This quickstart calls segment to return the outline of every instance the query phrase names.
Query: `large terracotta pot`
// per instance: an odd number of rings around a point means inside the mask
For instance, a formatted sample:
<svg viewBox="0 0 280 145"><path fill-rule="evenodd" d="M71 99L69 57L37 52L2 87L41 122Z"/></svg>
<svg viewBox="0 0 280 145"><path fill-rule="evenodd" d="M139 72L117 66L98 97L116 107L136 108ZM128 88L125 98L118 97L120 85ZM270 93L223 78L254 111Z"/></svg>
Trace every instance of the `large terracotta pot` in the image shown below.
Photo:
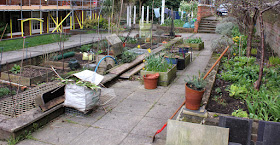
<svg viewBox="0 0 280 145"><path fill-rule="evenodd" d="M194 110L198 110L200 107L201 102L203 94L204 94L205 90L205 88L201 91L194 90L188 87L186 82L185 87L185 106L187 109Z"/></svg>
<svg viewBox="0 0 280 145"><path fill-rule="evenodd" d="M159 73L155 73L157 74L149 74L143 75L144 83L145 90L146 89L156 89L157 87L158 80L159 76Z"/></svg>

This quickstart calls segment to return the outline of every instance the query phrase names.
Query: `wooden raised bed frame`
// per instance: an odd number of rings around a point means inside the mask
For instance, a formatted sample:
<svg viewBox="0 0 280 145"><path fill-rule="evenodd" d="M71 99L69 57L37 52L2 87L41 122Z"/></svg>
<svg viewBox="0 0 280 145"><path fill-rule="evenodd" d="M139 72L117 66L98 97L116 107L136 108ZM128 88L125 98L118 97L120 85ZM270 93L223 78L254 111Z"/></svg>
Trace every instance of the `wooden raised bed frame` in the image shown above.
<svg viewBox="0 0 280 145"><path fill-rule="evenodd" d="M160 75L159 77L158 84L160 86L168 86L172 81L173 80L176 78L177 65L173 65L171 69L166 72L158 72ZM143 75L150 74L152 74L157 73L157 72L149 71L142 70L140 71L141 79L142 81L143 79Z"/></svg>
<svg viewBox="0 0 280 145"><path fill-rule="evenodd" d="M50 70L46 72L48 73L46 73L38 76L29 77L25 77L21 76L11 73L10 72L8 77L8 72L6 71L1 73L1 79L4 80L12 82L18 83L20 77L20 83L21 85L30 86L33 84L41 83L47 79L52 77L54 76L54 72L49 68L41 67L37 66L27 65L28 66L24 66L24 68L29 67L36 69L41 69ZM10 81L9 79L10 76Z"/></svg>

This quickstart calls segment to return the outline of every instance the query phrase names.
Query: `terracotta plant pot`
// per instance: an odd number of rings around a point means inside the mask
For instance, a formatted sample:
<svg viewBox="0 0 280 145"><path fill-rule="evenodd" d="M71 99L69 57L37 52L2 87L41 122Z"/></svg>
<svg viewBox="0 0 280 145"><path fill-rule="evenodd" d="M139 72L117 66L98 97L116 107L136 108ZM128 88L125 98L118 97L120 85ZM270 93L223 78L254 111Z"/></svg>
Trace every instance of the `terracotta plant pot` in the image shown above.
<svg viewBox="0 0 280 145"><path fill-rule="evenodd" d="M145 90L146 89L156 89L157 87L158 80L159 76L159 73L155 73L157 74L149 74L143 75L144 83Z"/></svg>
<svg viewBox="0 0 280 145"><path fill-rule="evenodd" d="M205 87L202 91L199 91L192 89L187 86L187 82L185 85L185 107L188 109L193 110L197 110L201 107L200 106L202 100L202 97L205 91Z"/></svg>

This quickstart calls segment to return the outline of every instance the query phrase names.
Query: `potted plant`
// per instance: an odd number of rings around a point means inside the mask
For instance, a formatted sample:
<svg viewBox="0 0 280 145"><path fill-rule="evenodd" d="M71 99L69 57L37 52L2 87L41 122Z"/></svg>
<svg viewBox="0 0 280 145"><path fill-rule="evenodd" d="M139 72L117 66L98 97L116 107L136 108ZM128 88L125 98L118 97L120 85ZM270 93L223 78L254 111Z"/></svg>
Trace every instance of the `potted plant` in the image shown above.
<svg viewBox="0 0 280 145"><path fill-rule="evenodd" d="M203 94L204 94L205 90L205 84L206 84L204 79L202 78L200 78L200 73L199 71L199 76L193 76L193 78L186 82L185 87L185 106L187 109L194 110L198 110L200 107L201 102Z"/></svg>
<svg viewBox="0 0 280 145"><path fill-rule="evenodd" d="M156 89L157 87L158 79L159 77L159 73L154 73L156 74L149 74L143 75L144 85L145 89Z"/></svg>
<svg viewBox="0 0 280 145"><path fill-rule="evenodd" d="M182 47L186 47L184 46L186 45L193 48L194 50L198 50L199 51L203 49L204 49L204 43L200 37L198 38L190 38L185 40L183 45L185 45Z"/></svg>
<svg viewBox="0 0 280 145"><path fill-rule="evenodd" d="M151 54L143 60L145 64L145 67L140 71L141 77L142 77L148 74L152 74L159 73L159 78L158 85L163 86L168 86L171 82L176 76L176 70L177 72L176 64L174 65L167 62L164 58L159 55Z"/></svg>

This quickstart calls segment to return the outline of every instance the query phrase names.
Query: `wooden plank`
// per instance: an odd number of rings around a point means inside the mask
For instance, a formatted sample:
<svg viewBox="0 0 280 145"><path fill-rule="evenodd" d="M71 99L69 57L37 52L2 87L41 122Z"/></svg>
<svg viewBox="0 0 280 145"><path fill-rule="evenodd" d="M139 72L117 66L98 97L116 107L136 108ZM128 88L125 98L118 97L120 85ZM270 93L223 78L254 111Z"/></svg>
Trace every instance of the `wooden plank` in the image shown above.
<svg viewBox="0 0 280 145"><path fill-rule="evenodd" d="M131 68L136 65L142 62L145 57L145 54L138 56L135 60L129 63L126 63L109 71L110 73L115 74L120 74Z"/></svg>
<svg viewBox="0 0 280 145"><path fill-rule="evenodd" d="M145 64L143 63L141 63L141 64L130 70L120 76L120 78L123 78L128 79L133 75L140 71L144 66L145 68Z"/></svg>

